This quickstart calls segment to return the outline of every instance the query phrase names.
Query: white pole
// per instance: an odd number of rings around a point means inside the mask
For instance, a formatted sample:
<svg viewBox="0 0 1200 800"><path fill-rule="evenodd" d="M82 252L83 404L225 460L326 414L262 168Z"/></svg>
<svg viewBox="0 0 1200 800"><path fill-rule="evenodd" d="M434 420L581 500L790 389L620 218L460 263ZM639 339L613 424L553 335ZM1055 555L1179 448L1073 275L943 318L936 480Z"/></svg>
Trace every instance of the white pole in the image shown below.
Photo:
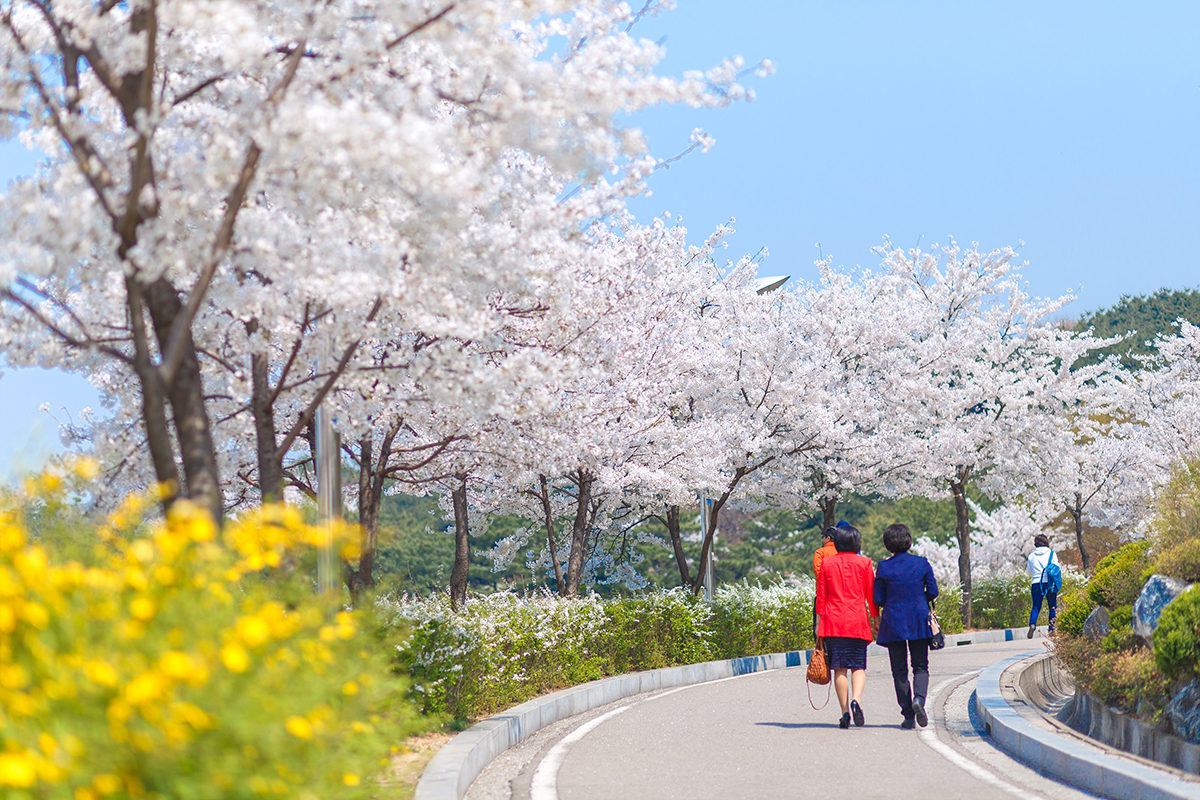
<svg viewBox="0 0 1200 800"><path fill-rule="evenodd" d="M704 565L705 575L703 584L706 601L712 602L715 596L714 553L716 542L716 532L714 531L713 539L710 545L706 561ZM701 541L702 545L709 528L712 500L708 498L701 498L701 520L702 534Z"/></svg>
<svg viewBox="0 0 1200 800"><path fill-rule="evenodd" d="M323 531L321 547L318 554L318 590L323 597L333 597L338 587L337 568L333 531L335 517L340 517L340 475L337 438L334 432L333 421L327 401L322 401L316 415L316 451L315 455L317 479L318 517ZM328 344L326 344L325 361L329 361Z"/></svg>

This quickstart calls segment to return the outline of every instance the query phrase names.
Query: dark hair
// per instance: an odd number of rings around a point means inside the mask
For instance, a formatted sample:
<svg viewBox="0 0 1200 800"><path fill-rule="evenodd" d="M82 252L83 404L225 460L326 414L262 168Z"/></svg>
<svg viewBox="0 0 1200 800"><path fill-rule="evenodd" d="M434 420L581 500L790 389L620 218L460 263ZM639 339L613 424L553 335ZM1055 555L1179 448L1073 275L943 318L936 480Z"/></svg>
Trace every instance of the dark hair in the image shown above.
<svg viewBox="0 0 1200 800"><path fill-rule="evenodd" d="M1050 543L1048 537L1044 534L1037 534L1034 538L1034 547L1040 547L1044 546L1048 547Z"/></svg>
<svg viewBox="0 0 1200 800"><path fill-rule="evenodd" d="M834 535L834 544L837 552L848 552L857 553L861 552L861 535L857 528L848 525L836 528Z"/></svg>
<svg viewBox="0 0 1200 800"><path fill-rule="evenodd" d="M910 530L906 525L897 523L889 525L885 530L883 536L883 543L886 549L891 553L896 554L908 551L911 547L912 543L912 538Z"/></svg>
<svg viewBox="0 0 1200 800"><path fill-rule="evenodd" d="M838 529L833 526L831 526L823 530L822 535L823 539L834 540Z"/></svg>

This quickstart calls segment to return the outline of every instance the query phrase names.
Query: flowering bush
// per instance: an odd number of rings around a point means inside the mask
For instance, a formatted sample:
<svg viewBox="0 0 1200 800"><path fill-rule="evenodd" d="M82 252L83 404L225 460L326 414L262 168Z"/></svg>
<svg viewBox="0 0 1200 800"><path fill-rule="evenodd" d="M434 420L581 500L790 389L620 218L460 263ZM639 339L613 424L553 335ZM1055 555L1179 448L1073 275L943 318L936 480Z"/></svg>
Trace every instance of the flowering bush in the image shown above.
<svg viewBox="0 0 1200 800"><path fill-rule="evenodd" d="M59 538L45 513L61 500L63 474L51 471L27 484L23 493L8 497L0 508L0 791L5 798L266 797L350 797L362 795L387 752L381 714L390 713L388 734L411 725L416 716L397 701L399 684L390 677L378 646L358 614L328 608L315 597L305 571L273 569L309 559L323 532L304 524L297 510L283 506L265 507L218 529L206 513L180 502L163 523L144 523L139 512L150 498L132 498L105 522L71 530L72 549L82 555L84 533L92 539L91 553L78 559L62 558L52 540ZM32 537L26 517L40 517Z"/></svg>
<svg viewBox="0 0 1200 800"><path fill-rule="evenodd" d="M758 587L741 584L721 587L711 606L680 589L604 601L594 595L570 600L547 594L519 596L507 592L470 598L458 614L452 612L447 598L382 598L380 606L393 620L407 625L412 632L400 649L399 659L414 681L414 691L426 713L447 713L461 720L485 715L552 690L606 676L654 668L811 647L812 582L793 587Z"/></svg>

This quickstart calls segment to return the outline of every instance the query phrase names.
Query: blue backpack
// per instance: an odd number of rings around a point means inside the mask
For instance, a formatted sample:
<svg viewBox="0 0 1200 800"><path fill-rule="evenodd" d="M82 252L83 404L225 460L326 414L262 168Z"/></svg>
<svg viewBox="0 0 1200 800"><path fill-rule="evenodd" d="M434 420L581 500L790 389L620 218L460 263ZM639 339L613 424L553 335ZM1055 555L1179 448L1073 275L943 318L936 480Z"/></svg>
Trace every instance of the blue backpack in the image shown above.
<svg viewBox="0 0 1200 800"><path fill-rule="evenodd" d="M1040 582L1043 588L1043 593L1056 593L1060 591L1062 587L1062 573L1060 567L1052 554L1051 559L1043 572Z"/></svg>

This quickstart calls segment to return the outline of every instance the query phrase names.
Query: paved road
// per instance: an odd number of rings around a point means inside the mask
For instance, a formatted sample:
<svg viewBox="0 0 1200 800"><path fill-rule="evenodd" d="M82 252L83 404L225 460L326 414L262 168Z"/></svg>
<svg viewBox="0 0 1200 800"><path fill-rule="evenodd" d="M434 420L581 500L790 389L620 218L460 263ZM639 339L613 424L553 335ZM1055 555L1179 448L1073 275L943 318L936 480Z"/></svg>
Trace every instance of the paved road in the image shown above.
<svg viewBox="0 0 1200 800"><path fill-rule="evenodd" d="M977 671L1013 654L1040 651L1045 639L968 645L931 654L930 726L924 730L902 731L885 655L868 658L868 684L863 698L866 726L841 731L836 697L821 712L810 708L803 669L775 670L628 698L547 727L494 760L471 786L466 800L611 800L781 797L910 798L951 800L1018 797L1072 800L1090 795L1045 778L994 748L968 717L968 701Z"/></svg>

